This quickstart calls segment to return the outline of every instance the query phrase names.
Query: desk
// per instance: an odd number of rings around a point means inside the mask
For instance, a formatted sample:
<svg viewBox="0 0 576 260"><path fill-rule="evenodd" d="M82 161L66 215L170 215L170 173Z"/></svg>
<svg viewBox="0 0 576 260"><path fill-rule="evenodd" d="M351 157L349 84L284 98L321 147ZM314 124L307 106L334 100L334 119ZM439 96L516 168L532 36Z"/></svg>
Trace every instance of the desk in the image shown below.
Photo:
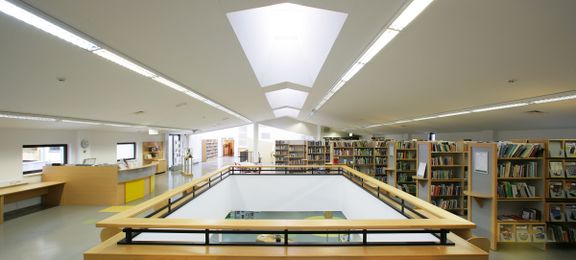
<svg viewBox="0 0 576 260"><path fill-rule="evenodd" d="M64 182L56 181L52 182L44 182L29 184L15 186L3 188L0 188L0 224L2 224L4 220L4 204L18 201L35 197L42 196L42 205L46 207L56 206L60 204L60 200L64 184Z"/></svg>
<svg viewBox="0 0 576 260"><path fill-rule="evenodd" d="M157 170L157 163L127 169L119 170L117 165L103 166L47 166L43 168L43 181L63 181L67 183L63 190L62 199L62 205L122 205L128 202L145 196L154 190L155 174Z"/></svg>

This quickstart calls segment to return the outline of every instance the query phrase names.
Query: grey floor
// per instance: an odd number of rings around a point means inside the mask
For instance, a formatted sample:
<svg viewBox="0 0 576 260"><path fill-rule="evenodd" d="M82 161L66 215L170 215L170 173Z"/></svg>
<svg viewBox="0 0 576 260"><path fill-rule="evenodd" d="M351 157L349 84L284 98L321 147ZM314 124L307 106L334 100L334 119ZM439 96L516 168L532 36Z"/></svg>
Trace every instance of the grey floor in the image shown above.
<svg viewBox="0 0 576 260"><path fill-rule="evenodd" d="M82 259L83 252L99 243L99 230L95 226L96 222L114 214L98 212L106 206L59 206L8 220L4 224L0 224L0 260L27 260L31 259L78 260ZM157 175L155 193L149 197L129 204L135 204L156 195L225 166L234 163L235 158L227 157L193 165L193 176L184 176L177 172L170 172ZM557 249L551 249L544 251L528 247L516 247L514 248L504 248L490 254L490 260L518 259L531 260L554 259L576 259L576 247Z"/></svg>

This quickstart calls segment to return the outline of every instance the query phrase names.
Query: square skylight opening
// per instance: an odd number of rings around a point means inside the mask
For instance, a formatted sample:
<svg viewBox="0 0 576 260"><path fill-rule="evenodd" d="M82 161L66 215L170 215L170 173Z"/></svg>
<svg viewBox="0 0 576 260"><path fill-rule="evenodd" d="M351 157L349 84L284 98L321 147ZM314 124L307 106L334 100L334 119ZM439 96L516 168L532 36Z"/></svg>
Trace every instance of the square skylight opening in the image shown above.
<svg viewBox="0 0 576 260"><path fill-rule="evenodd" d="M345 13L315 8L289 3L284 3L269 6L227 13L228 19L259 82L262 88L284 82L289 82L303 86L312 87L347 17Z"/></svg>
<svg viewBox="0 0 576 260"><path fill-rule="evenodd" d="M274 109L273 111L276 118L284 117L288 117L297 118L301 110L289 107L282 107L284 108Z"/></svg>
<svg viewBox="0 0 576 260"><path fill-rule="evenodd" d="M308 93L304 91L301 91L288 88L272 91L266 93L266 97L270 105L274 109L284 107L291 107L301 109L303 106L308 95Z"/></svg>

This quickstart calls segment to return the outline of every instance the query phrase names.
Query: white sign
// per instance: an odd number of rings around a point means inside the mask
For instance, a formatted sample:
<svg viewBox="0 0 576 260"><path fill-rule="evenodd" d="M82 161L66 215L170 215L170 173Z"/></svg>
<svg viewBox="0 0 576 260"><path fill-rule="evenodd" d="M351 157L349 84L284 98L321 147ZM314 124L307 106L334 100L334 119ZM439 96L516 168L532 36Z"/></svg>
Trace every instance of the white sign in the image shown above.
<svg viewBox="0 0 576 260"><path fill-rule="evenodd" d="M425 176L425 172L427 163L425 162L420 162L418 166L417 175L417 177L424 178Z"/></svg>
<svg viewBox="0 0 576 260"><path fill-rule="evenodd" d="M488 174L488 152L474 152L474 158L473 156L474 162L474 172L482 174Z"/></svg>

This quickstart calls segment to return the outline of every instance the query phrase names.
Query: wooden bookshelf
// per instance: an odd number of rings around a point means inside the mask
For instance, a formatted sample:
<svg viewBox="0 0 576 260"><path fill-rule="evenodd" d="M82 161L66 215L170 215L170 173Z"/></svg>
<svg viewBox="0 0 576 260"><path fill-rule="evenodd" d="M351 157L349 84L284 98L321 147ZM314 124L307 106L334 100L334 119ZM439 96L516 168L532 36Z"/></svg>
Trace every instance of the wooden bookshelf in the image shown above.
<svg viewBox="0 0 576 260"><path fill-rule="evenodd" d="M156 173L162 173L167 171L167 162L165 158L164 143L159 141L154 142L143 142L142 144L143 164L145 165L153 163L158 163Z"/></svg>
<svg viewBox="0 0 576 260"><path fill-rule="evenodd" d="M274 156L276 165L288 165L288 154L289 146L288 141L282 140L276 140L275 143L275 151Z"/></svg>
<svg viewBox="0 0 576 260"><path fill-rule="evenodd" d="M352 164L353 168L361 172L369 175L374 176L374 143L370 141L362 140L352 142L353 148L353 154L354 158Z"/></svg>
<svg viewBox="0 0 576 260"><path fill-rule="evenodd" d="M374 141L374 177L380 181L387 182L388 178L387 176L388 170L387 172L388 164L388 150L386 141Z"/></svg>
<svg viewBox="0 0 576 260"><path fill-rule="evenodd" d="M416 178L417 186L417 196L420 198L446 210L461 216L466 216L467 210L467 201L463 193L466 179L465 166L467 162L465 159L464 143L441 141L422 141L417 143L418 149L417 157L418 167L426 163L425 170L417 169L418 172L423 171L426 175Z"/></svg>
<svg viewBox="0 0 576 260"><path fill-rule="evenodd" d="M556 244L576 244L576 146L576 139L552 139L547 141L546 164L547 176L546 174L545 197L545 218L547 225L548 242Z"/></svg>
<svg viewBox="0 0 576 260"><path fill-rule="evenodd" d="M396 187L404 191L413 195L416 195L416 182L414 178L416 175L416 170L417 166L416 164L417 156L416 141L393 141L394 162L394 173L393 171L394 180L393 182Z"/></svg>
<svg viewBox="0 0 576 260"><path fill-rule="evenodd" d="M468 179L468 219L476 223L479 227L473 231L474 235L490 238L491 249L496 250L499 244L510 243L520 243L544 247L546 240L545 203L545 194L544 183L545 171L543 155L545 148L545 143L522 143L501 142L497 143L478 143L470 144L469 153L469 166L470 175Z"/></svg>
<svg viewBox="0 0 576 260"><path fill-rule="evenodd" d="M331 144L332 150L332 161L336 163L337 164L351 165L354 160L354 154L353 141L332 141L332 146Z"/></svg>
<svg viewBox="0 0 576 260"><path fill-rule="evenodd" d="M325 164L326 156L325 146L323 141L307 141L306 144L306 152L307 164L310 165L323 165Z"/></svg>
<svg viewBox="0 0 576 260"><path fill-rule="evenodd" d="M205 139L203 140L202 141L202 162L205 162L210 159L215 158L218 156L218 140L216 139Z"/></svg>

